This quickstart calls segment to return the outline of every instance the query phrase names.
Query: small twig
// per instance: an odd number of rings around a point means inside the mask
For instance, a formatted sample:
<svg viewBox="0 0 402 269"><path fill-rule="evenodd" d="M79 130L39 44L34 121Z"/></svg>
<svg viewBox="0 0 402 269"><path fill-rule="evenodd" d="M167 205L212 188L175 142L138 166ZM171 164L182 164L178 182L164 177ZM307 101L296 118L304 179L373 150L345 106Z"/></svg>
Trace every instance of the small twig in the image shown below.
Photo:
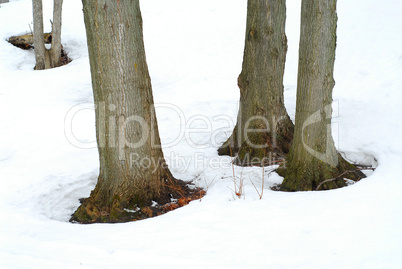
<svg viewBox="0 0 402 269"><path fill-rule="evenodd" d="M374 168L370 165L365 165L357 164L353 164L359 168L361 168L361 170L365 170L365 169L374 171L376 169Z"/></svg>
<svg viewBox="0 0 402 269"><path fill-rule="evenodd" d="M260 199L261 200L263 196L264 192L265 182L265 169L263 166L262 172L263 170L262 181L262 185L261 194L259 191L251 178L250 176L250 180L258 195ZM271 175L274 170L271 170L268 174L268 178Z"/></svg>
<svg viewBox="0 0 402 269"><path fill-rule="evenodd" d="M232 170L234 182L235 192L237 188L235 178L235 174L233 162L232 160ZM233 158L233 154L229 139L227 140L228 142L230 154L230 157Z"/></svg>
<svg viewBox="0 0 402 269"><path fill-rule="evenodd" d="M322 182L317 186L316 191L324 184L328 182L334 181L349 173L356 173L357 171L366 170L370 170L375 171L375 168L366 166L368 167L361 166L361 168L357 168L353 170L346 171L342 173L337 177L329 179L326 180Z"/></svg>
<svg viewBox="0 0 402 269"><path fill-rule="evenodd" d="M359 164L356 162L348 158L346 152L340 152L341 156L342 154L344 155L343 158L347 160L350 163L358 167L365 168L372 168L372 165L365 165ZM377 159L373 156L373 160L377 163Z"/></svg>
<svg viewBox="0 0 402 269"><path fill-rule="evenodd" d="M233 160L232 159L232 164L231 162L232 167L233 179L234 183L235 195L239 198L241 198L244 194L244 186L242 177L239 178L239 186L237 186L235 172ZM230 154L231 159L232 158L234 158L233 155L232 148L230 143L230 139L228 138L228 142Z"/></svg>
<svg viewBox="0 0 402 269"><path fill-rule="evenodd" d="M167 176L168 180L167 184L162 183L162 186L167 187L175 191L183 198L187 198L186 197L183 190L180 186L180 185L173 182L172 178L169 175Z"/></svg>
<svg viewBox="0 0 402 269"><path fill-rule="evenodd" d="M250 180L257 193L260 198L261 201L262 196L255 185L251 178L250 179Z"/></svg>
<svg viewBox="0 0 402 269"><path fill-rule="evenodd" d="M216 175L210 183L207 182L205 176L204 177L204 182L206 186L206 190L208 193L209 188L215 180L217 176Z"/></svg>
<svg viewBox="0 0 402 269"><path fill-rule="evenodd" d="M262 170L262 189L260 199L261 200L263 196L264 190L265 180L264 175L265 177L265 168L263 165ZM265 159L265 156L264 157Z"/></svg>

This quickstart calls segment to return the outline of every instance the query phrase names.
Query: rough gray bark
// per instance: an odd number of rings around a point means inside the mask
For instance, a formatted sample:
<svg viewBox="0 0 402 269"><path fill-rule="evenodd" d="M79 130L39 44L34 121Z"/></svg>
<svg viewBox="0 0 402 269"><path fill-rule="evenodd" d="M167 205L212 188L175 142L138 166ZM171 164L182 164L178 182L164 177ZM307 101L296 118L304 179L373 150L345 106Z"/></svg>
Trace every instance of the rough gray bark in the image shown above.
<svg viewBox="0 0 402 269"><path fill-rule="evenodd" d="M46 50L43 37L44 30L43 29L43 15L42 0L32 0L33 6L33 21L34 27L33 34L34 38L35 54L36 63L35 70L43 70L47 68L45 67L50 65L49 59L47 56Z"/></svg>
<svg viewBox="0 0 402 269"><path fill-rule="evenodd" d="M51 43L52 45L50 49L46 49L43 37L44 33L43 28L43 15L42 0L32 0L33 5L34 31L34 43L36 64L35 69L38 70L42 70L57 67L61 65L61 33L62 11L62 4L63 0L54 0L54 8L52 30L52 39Z"/></svg>
<svg viewBox="0 0 402 269"><path fill-rule="evenodd" d="M56 67L61 66L61 53L62 47L61 42L61 38L62 16L62 8L63 0L54 0L53 14L52 33L52 40L51 47L50 51L51 67Z"/></svg>
<svg viewBox="0 0 402 269"><path fill-rule="evenodd" d="M277 172L285 177L281 189L287 191L300 191L315 190L320 183L327 179L334 178L347 171L356 169L355 167L344 160L337 151L331 134L332 100L332 93L335 82L333 77L336 45L336 31L337 23L336 0L303 0L301 12L301 26L299 50L299 58L296 111L294 140L290 152L286 158L286 167L279 168ZM321 189L331 189L346 186L342 176L337 180L325 183ZM365 176L360 172L358 173L350 173L343 176L354 179Z"/></svg>
<svg viewBox="0 0 402 269"><path fill-rule="evenodd" d="M166 187L173 179L169 170L166 165L160 145L160 141L153 103L151 83L146 60L143 39L142 21L139 0L127 1L103 0L83 0L83 7L90 61L96 118L96 131L100 163L100 169L98 181L95 189L89 198L85 200L75 213L72 219L82 222L124 220L127 216L125 209L134 209L166 195Z"/></svg>
<svg viewBox="0 0 402 269"><path fill-rule="evenodd" d="M293 135L293 125L284 107L283 80L287 47L287 39L285 33L286 7L285 0L249 0L247 8L247 19L245 45L242 70L238 80L241 96L237 124L230 138L221 147L217 152L221 155L230 155L238 153L234 163L240 165L247 165L258 164L263 165L264 159L270 161L283 157L288 152Z"/></svg>

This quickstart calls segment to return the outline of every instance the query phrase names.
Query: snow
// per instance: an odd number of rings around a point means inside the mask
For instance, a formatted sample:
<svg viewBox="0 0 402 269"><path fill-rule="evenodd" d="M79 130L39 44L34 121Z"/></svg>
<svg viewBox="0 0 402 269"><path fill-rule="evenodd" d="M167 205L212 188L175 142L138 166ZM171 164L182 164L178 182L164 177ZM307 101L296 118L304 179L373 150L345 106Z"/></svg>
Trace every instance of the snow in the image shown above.
<svg viewBox="0 0 402 269"><path fill-rule="evenodd" d="M62 43L73 62L66 66L47 71L33 71L34 55L32 51L22 51L6 42L7 37L28 32L32 19L30 0L20 0L0 5L0 122L3 127L0 137L0 268L325 268L402 268L402 262L402 190L402 126L399 121L402 117L402 21L398 19L402 4L399 0L338 0L338 42L335 75L333 135L339 150L352 160L377 166L376 171L363 180L346 188L323 192L284 193L272 191L270 187L283 181L278 175L270 172L273 168L234 168L237 181L244 180L244 197L235 199L232 167L228 157L217 157L216 149L230 134L236 121L238 97L237 77L241 69L245 30L246 0L170 0L141 0L147 58L152 79L160 133L166 158L175 177L193 182L209 191L203 199L159 217L131 223L82 225L68 223L69 217L79 205L78 198L87 197L96 183L99 166L95 138L94 116L89 65L81 0L64 1ZM294 118L296 93L300 0L287 0L287 32L289 43L285 80L285 101L289 114ZM49 30L53 1L45 0L45 29ZM261 201L251 182L260 190L265 180L264 193Z"/></svg>

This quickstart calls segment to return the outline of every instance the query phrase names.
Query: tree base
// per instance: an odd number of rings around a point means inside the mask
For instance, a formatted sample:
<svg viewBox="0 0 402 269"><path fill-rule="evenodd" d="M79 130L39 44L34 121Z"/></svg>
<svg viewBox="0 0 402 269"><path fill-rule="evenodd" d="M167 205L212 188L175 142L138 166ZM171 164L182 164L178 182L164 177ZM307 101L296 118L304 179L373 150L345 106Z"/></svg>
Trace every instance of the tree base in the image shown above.
<svg viewBox="0 0 402 269"><path fill-rule="evenodd" d="M262 148L256 148L249 145L248 146L247 142L241 146L239 151L237 155L233 160L233 164L244 167L253 166L268 166L275 165L279 164L283 162L285 158L285 153L277 148L270 148L269 146Z"/></svg>
<svg viewBox="0 0 402 269"><path fill-rule="evenodd" d="M8 39L8 42L17 47L21 49L26 50L34 49L33 42L33 35L31 34L25 34L27 35L13 36ZM63 48L63 46L61 46L60 61L60 66L63 66L68 64L73 61L68 57L68 56L66 52ZM44 43L47 44L51 44L52 37L52 33L45 33L44 36ZM36 66L34 69L36 70Z"/></svg>
<svg viewBox="0 0 402 269"><path fill-rule="evenodd" d="M237 139L237 125L236 125L230 137L219 147L217 151L219 156L228 156L233 157L238 153L239 149L239 147Z"/></svg>
<svg viewBox="0 0 402 269"><path fill-rule="evenodd" d="M135 204L123 206L119 199L113 199L112 206L99 206L99 203L92 197L96 197L96 188L91 194L89 198L80 199L81 204L69 221L75 223L85 224L98 223L119 223L135 221L158 216L185 205L194 200L200 199L207 193L199 188L192 189L188 187L189 183L179 180L174 179L159 197L146 201L142 201L141 204Z"/></svg>
<svg viewBox="0 0 402 269"><path fill-rule="evenodd" d="M345 178L355 181L359 181L361 179L366 177L355 165L351 164L345 160L339 155L339 163L337 167L334 167L317 159L313 159L313 164L304 163L299 165L289 165L289 167L281 166L276 171L280 176L284 177L284 180L280 187L280 191L289 191L287 192L302 191L327 190L340 188L346 186Z"/></svg>
<svg viewBox="0 0 402 269"><path fill-rule="evenodd" d="M279 164L284 161L285 155L288 153L292 137L288 135L288 139L283 139L273 138L270 133L262 132L248 133L248 140L242 143L241 147L233 146L229 143L230 139L222 145L218 150L218 155L227 155L229 150L230 156L235 157L233 164L240 166L269 166Z"/></svg>
<svg viewBox="0 0 402 269"><path fill-rule="evenodd" d="M231 139L230 137L226 142L222 144L222 146L218 148L218 155L221 156L228 156L232 157L237 154L237 153L239 150L239 148L234 146L233 144L232 146L230 142L229 144L229 139Z"/></svg>

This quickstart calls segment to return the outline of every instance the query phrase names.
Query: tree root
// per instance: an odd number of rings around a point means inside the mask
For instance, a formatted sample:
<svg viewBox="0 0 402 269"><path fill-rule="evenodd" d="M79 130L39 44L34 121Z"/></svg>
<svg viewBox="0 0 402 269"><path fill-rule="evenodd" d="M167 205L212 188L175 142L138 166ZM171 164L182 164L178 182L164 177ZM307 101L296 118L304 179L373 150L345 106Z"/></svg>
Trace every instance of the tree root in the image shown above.
<svg viewBox="0 0 402 269"><path fill-rule="evenodd" d="M129 203L125 206L121 206L124 202L120 201L119 197L115 197L109 206L101 205L99 204L106 204L101 201L96 201L97 197L96 193L92 193L89 198L80 199L81 205L71 217L70 222L83 224L102 223L119 223L135 221L158 216L188 204L192 201L200 199L207 193L199 188L191 189L188 187L188 183L174 179L167 182L165 186L165 192L160 197L144 201L140 205L135 203ZM92 192L96 192L96 189Z"/></svg>
<svg viewBox="0 0 402 269"><path fill-rule="evenodd" d="M360 167L362 168L357 168L352 170L346 171L344 172L338 176L334 178L328 179L322 182L317 186L316 191L318 191L322 185L328 182L331 182L337 180L342 179L342 177L346 175L351 173L355 173L358 178L358 179L354 181L358 181L363 178L360 173L357 172L359 171L366 170L370 170L375 171L375 168L369 167Z"/></svg>

